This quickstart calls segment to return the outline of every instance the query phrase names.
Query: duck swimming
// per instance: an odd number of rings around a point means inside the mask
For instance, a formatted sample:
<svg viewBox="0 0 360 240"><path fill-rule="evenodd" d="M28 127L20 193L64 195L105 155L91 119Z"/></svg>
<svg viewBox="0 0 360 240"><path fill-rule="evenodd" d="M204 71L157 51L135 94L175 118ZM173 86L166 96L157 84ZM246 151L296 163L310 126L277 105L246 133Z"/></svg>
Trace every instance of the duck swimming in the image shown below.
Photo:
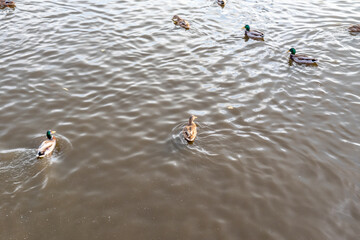
<svg viewBox="0 0 360 240"><path fill-rule="evenodd" d="M218 5L221 5L219 6L224 7L226 5L227 1L228 0L217 0Z"/></svg>
<svg viewBox="0 0 360 240"><path fill-rule="evenodd" d="M37 151L37 157L39 158L48 157L46 156L51 156L54 149L55 149L56 143L56 138L51 135L57 132L55 131L48 130L46 134L48 140L43 141Z"/></svg>
<svg viewBox="0 0 360 240"><path fill-rule="evenodd" d="M185 139L189 142L193 142L195 139L197 135L197 127L194 121L197 117L193 115L189 117L189 120L188 125L185 126L183 130L183 135Z"/></svg>
<svg viewBox="0 0 360 240"><path fill-rule="evenodd" d="M174 15L172 19L172 21L173 21L175 25L179 25L179 26L184 28L188 30L189 28L190 30L190 24L185 20L181 18L177 15Z"/></svg>
<svg viewBox="0 0 360 240"><path fill-rule="evenodd" d="M8 7L12 8L16 7L15 2L8 0L0 0L0 8L3 8Z"/></svg>
<svg viewBox="0 0 360 240"><path fill-rule="evenodd" d="M262 32L255 30L250 30L250 26L248 25L246 25L242 28L245 29L245 36L250 37L248 38L258 39L262 39L264 38L264 34Z"/></svg>
<svg viewBox="0 0 360 240"><path fill-rule="evenodd" d="M317 59L304 55L302 55L296 54L296 50L293 48L289 49L288 52L290 52L290 59L295 62L301 64L316 64L317 60Z"/></svg>
<svg viewBox="0 0 360 240"><path fill-rule="evenodd" d="M349 32L354 32L355 33L360 32L360 24L355 25L351 26L348 28Z"/></svg>

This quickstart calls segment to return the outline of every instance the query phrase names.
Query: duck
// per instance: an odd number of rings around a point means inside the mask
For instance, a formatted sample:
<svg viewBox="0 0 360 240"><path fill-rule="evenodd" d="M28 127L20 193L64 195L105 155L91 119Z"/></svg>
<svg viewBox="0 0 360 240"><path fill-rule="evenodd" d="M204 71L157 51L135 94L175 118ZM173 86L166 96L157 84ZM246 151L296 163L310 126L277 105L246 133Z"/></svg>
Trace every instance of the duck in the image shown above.
<svg viewBox="0 0 360 240"><path fill-rule="evenodd" d="M42 142L37 151L37 158L41 158L51 156L55 148L56 144L56 139L52 134L56 133L56 131L48 130L46 134L46 135L48 139Z"/></svg>
<svg viewBox="0 0 360 240"><path fill-rule="evenodd" d="M245 25L242 29L245 29L245 36L250 37L248 38L259 39L263 39L264 37L264 33L261 32L256 30L252 30L251 32L250 27L249 25Z"/></svg>
<svg viewBox="0 0 360 240"><path fill-rule="evenodd" d="M195 139L197 135L197 127L194 121L197 117L193 115L191 115L189 119L189 121L187 125L183 128L183 135L185 139L189 142L193 142Z"/></svg>
<svg viewBox="0 0 360 240"><path fill-rule="evenodd" d="M0 0L0 8L4 8L8 7L12 8L16 7L15 2L8 0Z"/></svg>
<svg viewBox="0 0 360 240"><path fill-rule="evenodd" d="M177 15L174 15L172 19L172 21L173 21L175 25L179 25L179 26L184 28L188 30L189 28L190 30L190 24L185 20L181 18Z"/></svg>
<svg viewBox="0 0 360 240"><path fill-rule="evenodd" d="M290 59L295 62L299 64L316 64L317 60L317 59L304 55L302 55L296 54L296 50L293 48L291 48L287 51L290 52Z"/></svg>
<svg viewBox="0 0 360 240"><path fill-rule="evenodd" d="M353 25L348 28L349 31L352 32L360 32L360 24L356 24L358 25Z"/></svg>
<svg viewBox="0 0 360 240"><path fill-rule="evenodd" d="M221 5L219 6L224 7L226 5L227 1L228 0L217 0L218 5Z"/></svg>

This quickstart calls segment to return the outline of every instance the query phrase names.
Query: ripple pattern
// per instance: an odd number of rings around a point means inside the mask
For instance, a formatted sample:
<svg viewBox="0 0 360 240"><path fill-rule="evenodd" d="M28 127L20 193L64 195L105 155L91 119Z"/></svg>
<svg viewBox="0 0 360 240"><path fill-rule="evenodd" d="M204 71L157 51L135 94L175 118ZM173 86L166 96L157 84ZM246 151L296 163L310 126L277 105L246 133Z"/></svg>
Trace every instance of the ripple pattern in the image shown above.
<svg viewBox="0 0 360 240"><path fill-rule="evenodd" d="M358 239L360 235L360 159L360 125L359 36L347 33L347 27L360 22L360 2L338 0L322 1L255 0L237 1L230 0L223 9L214 0L148 1L110 0L100 1L52 1L36 2L25 0L16 2L16 9L1 9L0 92L0 239L267 239L282 240L335 239ZM60 141L52 160L38 161L32 156L47 129L57 130ZM318 68L289 63L287 51L290 47L320 59ZM182 138L181 131L190 114L198 116L198 137L191 146ZM264 41L245 39L241 28L246 24L265 33ZM175 13L190 21L191 29L186 31L171 23L171 18Z"/></svg>

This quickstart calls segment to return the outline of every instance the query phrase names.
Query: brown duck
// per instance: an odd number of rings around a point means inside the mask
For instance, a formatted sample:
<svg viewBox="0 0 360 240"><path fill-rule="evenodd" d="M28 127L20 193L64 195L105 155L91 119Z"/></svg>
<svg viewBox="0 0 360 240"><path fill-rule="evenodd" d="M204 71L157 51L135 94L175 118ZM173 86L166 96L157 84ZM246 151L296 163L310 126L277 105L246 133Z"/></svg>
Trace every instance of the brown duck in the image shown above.
<svg viewBox="0 0 360 240"><path fill-rule="evenodd" d="M189 117L189 120L188 125L185 126L183 130L183 134L185 139L189 142L193 142L195 139L197 135L197 127L194 121L197 117L193 115Z"/></svg>
<svg viewBox="0 0 360 240"><path fill-rule="evenodd" d="M8 7L12 8L16 7L15 2L8 0L0 0L0 8L4 8Z"/></svg>
<svg viewBox="0 0 360 240"><path fill-rule="evenodd" d="M224 7L226 5L227 1L228 0L217 0L218 5L221 5L219 6Z"/></svg>
<svg viewBox="0 0 360 240"><path fill-rule="evenodd" d="M175 25L179 25L179 26L184 28L186 29L190 29L190 24L185 20L181 18L177 15L174 15L172 19L172 21L173 21Z"/></svg>
<svg viewBox="0 0 360 240"><path fill-rule="evenodd" d="M360 32L360 24L355 25L351 26L347 29L351 32Z"/></svg>

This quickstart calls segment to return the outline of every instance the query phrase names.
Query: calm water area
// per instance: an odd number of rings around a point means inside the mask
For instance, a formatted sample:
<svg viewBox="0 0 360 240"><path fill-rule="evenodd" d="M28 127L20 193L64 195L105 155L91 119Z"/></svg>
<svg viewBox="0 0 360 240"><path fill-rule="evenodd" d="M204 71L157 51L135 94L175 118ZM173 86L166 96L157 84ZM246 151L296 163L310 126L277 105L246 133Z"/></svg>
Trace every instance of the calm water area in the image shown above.
<svg viewBox="0 0 360 240"><path fill-rule="evenodd" d="M223 9L213 0L136 0L90 0L40 1L18 0L14 9L0 8L0 240L111 240L116 239L141 240L360 240L360 34L351 34L346 30L349 26L360 23L360 0L307 0L301 1L279 0L229 0ZM49 129L56 130L57 145L52 158L36 159L36 151ZM318 67L305 66L289 62L290 47L319 59ZM181 132L191 114L197 116L198 136L192 145L183 140ZM264 41L245 39L242 27L246 24L265 33ZM189 21L191 28L186 30L174 25L171 20L175 13Z"/></svg>

